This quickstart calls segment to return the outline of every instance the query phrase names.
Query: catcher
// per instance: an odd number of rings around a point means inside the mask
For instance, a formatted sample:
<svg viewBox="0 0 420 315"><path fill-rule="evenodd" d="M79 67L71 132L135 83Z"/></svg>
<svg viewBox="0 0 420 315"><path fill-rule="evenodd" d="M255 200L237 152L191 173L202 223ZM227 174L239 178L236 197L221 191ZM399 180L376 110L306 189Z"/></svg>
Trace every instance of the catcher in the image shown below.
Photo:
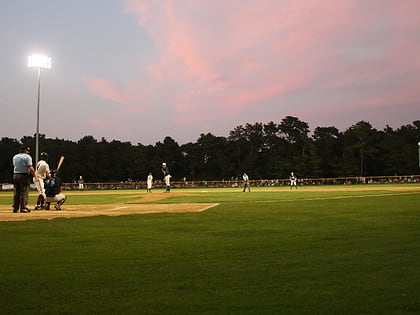
<svg viewBox="0 0 420 315"><path fill-rule="evenodd" d="M51 202L56 202L55 209L57 210L61 210L61 205L66 201L66 197L62 192L62 181L60 177L59 178L58 173L56 170L52 170L50 174L50 178L46 179L45 182L46 204L45 210L50 210L50 206Z"/></svg>

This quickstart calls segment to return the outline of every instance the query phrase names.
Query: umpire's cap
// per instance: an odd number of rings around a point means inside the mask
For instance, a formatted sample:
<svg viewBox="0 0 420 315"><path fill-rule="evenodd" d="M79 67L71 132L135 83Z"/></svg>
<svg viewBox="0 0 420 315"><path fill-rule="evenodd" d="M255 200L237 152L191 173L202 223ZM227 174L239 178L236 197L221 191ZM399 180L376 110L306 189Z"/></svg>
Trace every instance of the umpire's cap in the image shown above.
<svg viewBox="0 0 420 315"><path fill-rule="evenodd" d="M30 152L30 147L23 145L22 145L20 149L21 154L22 153L26 151Z"/></svg>

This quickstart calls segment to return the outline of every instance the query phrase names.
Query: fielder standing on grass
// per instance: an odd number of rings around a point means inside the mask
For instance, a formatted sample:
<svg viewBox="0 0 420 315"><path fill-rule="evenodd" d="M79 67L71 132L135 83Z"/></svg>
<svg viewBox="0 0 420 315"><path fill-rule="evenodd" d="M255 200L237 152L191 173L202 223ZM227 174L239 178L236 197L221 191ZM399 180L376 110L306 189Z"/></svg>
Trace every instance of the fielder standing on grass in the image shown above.
<svg viewBox="0 0 420 315"><path fill-rule="evenodd" d="M82 176L79 176L78 183L79 190L82 191L84 190L84 180Z"/></svg>
<svg viewBox="0 0 420 315"><path fill-rule="evenodd" d="M246 173L245 171L243 174L243 179L244 185L243 192L247 191L246 190L247 187L249 192L250 192L250 187L249 178L247 174Z"/></svg>
<svg viewBox="0 0 420 315"><path fill-rule="evenodd" d="M294 172L291 172L289 179L290 181L290 189L294 188L292 187L294 186L297 190L297 178L294 174Z"/></svg>
<svg viewBox="0 0 420 315"><path fill-rule="evenodd" d="M49 176L50 170L49 166L47 162L48 158L48 154L46 152L42 152L40 155L40 161L37 163L35 171L34 183L37 189L39 196L38 194L37 202L35 208L35 210L40 210L44 208L45 206L44 202L46 197L44 184L44 180Z"/></svg>
<svg viewBox="0 0 420 315"><path fill-rule="evenodd" d="M29 192L30 180L30 175L35 176L35 170L32 163L32 157L29 155L30 151L30 147L22 146L19 153L14 156L12 160L14 168L13 182L14 186L13 211L15 214L19 211L22 213L29 213L30 211L27 207Z"/></svg>

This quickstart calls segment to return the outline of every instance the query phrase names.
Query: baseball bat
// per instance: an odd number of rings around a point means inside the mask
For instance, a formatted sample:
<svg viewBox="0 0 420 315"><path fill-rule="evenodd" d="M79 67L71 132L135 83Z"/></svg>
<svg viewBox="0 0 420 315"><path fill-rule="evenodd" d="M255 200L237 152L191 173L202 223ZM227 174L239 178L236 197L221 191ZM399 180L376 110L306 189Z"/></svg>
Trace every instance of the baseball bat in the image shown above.
<svg viewBox="0 0 420 315"><path fill-rule="evenodd" d="M58 165L56 171L58 172L62 165L64 160L64 156L61 156L59 160Z"/></svg>

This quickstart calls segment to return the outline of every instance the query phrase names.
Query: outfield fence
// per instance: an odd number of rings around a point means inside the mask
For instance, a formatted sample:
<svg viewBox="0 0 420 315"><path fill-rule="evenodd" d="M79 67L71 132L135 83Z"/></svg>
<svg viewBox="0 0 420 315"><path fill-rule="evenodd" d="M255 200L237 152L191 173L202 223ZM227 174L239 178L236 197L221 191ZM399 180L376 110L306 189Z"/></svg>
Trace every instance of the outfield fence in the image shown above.
<svg viewBox="0 0 420 315"><path fill-rule="evenodd" d="M379 176L357 177L318 178L304 178L298 179L297 184L301 186L328 185L345 185L368 184L384 184L407 183L420 183L420 175L406 175L404 176ZM243 186L243 180L238 178L237 179L208 181L204 180L200 181L190 181L186 180L180 181L171 181L171 188L233 188ZM126 181L122 182L84 182L84 190L111 190L142 189L146 189L146 181ZM288 186L291 182L287 179L259 179L250 181L251 186L256 187L265 187ZM79 190L79 183L63 183L63 190ZM13 190L13 184L8 183L4 183L0 185L0 190ZM156 180L153 184L153 188L164 188L165 184L162 180ZM32 183L31 189L36 189Z"/></svg>

